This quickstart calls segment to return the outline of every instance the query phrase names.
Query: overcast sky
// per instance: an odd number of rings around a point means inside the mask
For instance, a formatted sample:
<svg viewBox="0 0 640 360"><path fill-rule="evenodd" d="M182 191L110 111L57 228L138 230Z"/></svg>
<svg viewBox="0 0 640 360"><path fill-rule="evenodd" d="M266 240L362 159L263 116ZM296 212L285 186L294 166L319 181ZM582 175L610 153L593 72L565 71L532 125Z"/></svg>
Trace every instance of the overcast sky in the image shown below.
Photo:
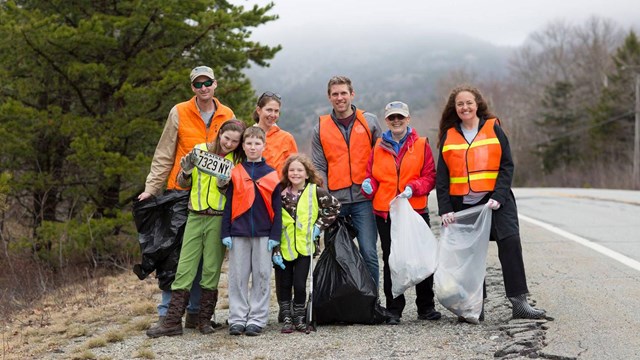
<svg viewBox="0 0 640 360"><path fill-rule="evenodd" d="M254 30L254 38L270 45L280 43L286 46L288 36L304 34L311 40L315 38L332 39L338 42L359 41L349 33L364 29L396 31L400 30L415 31L419 29L430 32L463 33L499 45L519 46L530 33L543 29L549 22L561 19L579 25L592 15L614 20L626 29L635 26L636 32L640 26L640 0L537 0L531 1L507 0L452 0L446 1L414 0L273 0L275 5L272 13L280 15L280 19ZM264 0L231 0L236 4L248 6L255 4L263 5L269 2Z"/></svg>

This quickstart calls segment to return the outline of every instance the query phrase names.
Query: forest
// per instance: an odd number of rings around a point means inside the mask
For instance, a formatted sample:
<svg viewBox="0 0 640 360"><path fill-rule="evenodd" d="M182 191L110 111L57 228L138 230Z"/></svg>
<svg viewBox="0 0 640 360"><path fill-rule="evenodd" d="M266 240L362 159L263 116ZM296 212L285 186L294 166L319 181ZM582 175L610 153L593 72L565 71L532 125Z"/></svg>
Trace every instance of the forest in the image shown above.
<svg viewBox="0 0 640 360"><path fill-rule="evenodd" d="M214 68L216 76L225 80L215 94L242 119L249 119L256 100L256 86L248 74L266 70L283 48L279 45L270 46L251 40L251 29L279 19L271 11L273 4L248 8L225 1L195 0L189 2L116 0L108 1L0 1L0 137L0 237L2 244L1 304L20 306L18 299L30 299L67 280L103 269L128 269L139 257L137 237L131 214L132 201L143 189L151 158L171 106L192 96L187 79L191 68L204 62ZM532 34L521 47L500 52L500 59L489 58L500 69L488 76L479 69L488 63L424 60L446 65L431 71L427 82L419 73L403 76L403 66L394 66L396 73L381 70L368 63L371 73L386 73L386 87L402 86L408 94L428 88L430 94L412 99L412 115L421 132L429 135L433 147L437 142L433 134L443 101L455 84L470 83L480 88L507 131L517 168L514 186L569 186L640 190L640 182L634 174L634 150L637 151L640 71L640 41L633 29L624 29L612 21L595 17L579 25L558 21ZM310 125L328 106L321 89L298 91L316 100L296 103L295 116L281 120L282 128L290 127L300 142L305 143ZM362 102L375 110L383 105L384 96L362 96ZM373 86L362 80L359 93L374 94ZM449 57L461 57L465 54L452 52Z"/></svg>

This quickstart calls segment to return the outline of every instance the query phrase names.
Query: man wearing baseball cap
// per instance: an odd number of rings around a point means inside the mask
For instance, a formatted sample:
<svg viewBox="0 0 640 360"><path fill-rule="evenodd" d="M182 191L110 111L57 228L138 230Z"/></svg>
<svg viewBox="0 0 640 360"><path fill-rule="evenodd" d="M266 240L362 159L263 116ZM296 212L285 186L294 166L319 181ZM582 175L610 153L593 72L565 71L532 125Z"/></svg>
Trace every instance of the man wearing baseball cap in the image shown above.
<svg viewBox="0 0 640 360"><path fill-rule="evenodd" d="M145 190L137 197L140 202L155 196L160 196L166 191L189 193L189 189L180 187L176 180L177 176L181 169L180 160L193 149L196 144L214 141L219 129L225 121L235 118L233 111L228 107L222 104L214 95L217 84L214 73L211 67L201 65L192 69L190 75L190 86L195 95L190 100L177 104L171 109L163 131L155 151L145 185ZM154 337L162 335L162 323L166 315L171 297L171 284L174 278L177 265L178 256L169 256L165 259L176 264L158 264L157 269L164 269L160 274L156 271L160 287L163 291L162 301L158 306L159 321L157 325L147 331L147 335ZM197 325L196 321L199 308L201 293L200 280L202 271L200 266L192 286L185 326L192 329ZM176 238L175 242L181 242L182 238ZM184 201L188 201L187 195ZM185 212L187 207L185 203Z"/></svg>

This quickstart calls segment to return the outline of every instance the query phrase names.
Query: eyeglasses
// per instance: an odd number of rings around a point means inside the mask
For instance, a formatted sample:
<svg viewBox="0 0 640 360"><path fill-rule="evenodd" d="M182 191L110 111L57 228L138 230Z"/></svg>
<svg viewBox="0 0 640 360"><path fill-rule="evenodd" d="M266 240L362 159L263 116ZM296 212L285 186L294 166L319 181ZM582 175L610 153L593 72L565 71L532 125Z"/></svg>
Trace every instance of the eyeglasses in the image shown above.
<svg viewBox="0 0 640 360"><path fill-rule="evenodd" d="M258 102L259 104L264 97L274 98L278 100L279 101L281 101L281 95L277 93L273 93L273 92L268 91L266 92L265 92L259 97Z"/></svg>
<svg viewBox="0 0 640 360"><path fill-rule="evenodd" d="M396 119L401 121L405 119L406 119L406 117L402 115L398 114L392 114L385 118L389 121L393 121L396 120Z"/></svg>
<svg viewBox="0 0 640 360"><path fill-rule="evenodd" d="M203 86L208 87L212 86L215 80L211 79L210 79L203 82L194 82L192 85L197 89L199 89L203 87Z"/></svg>

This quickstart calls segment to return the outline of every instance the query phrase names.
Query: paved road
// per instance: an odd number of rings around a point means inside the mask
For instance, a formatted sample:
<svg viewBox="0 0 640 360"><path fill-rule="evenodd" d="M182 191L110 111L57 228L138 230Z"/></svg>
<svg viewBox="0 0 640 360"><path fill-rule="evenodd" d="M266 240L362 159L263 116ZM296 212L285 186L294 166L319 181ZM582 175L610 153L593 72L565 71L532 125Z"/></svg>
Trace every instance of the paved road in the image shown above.
<svg viewBox="0 0 640 360"><path fill-rule="evenodd" d="M570 234L577 235L591 242L605 246L636 260L640 260L640 192L569 189L514 189L522 217L521 228L526 265L530 288L540 307L545 308L555 321L548 323L546 334L547 345L541 352L551 358L604 359L640 359L640 271L634 268L571 239ZM523 219L528 217L548 223L569 233L555 232Z"/></svg>

